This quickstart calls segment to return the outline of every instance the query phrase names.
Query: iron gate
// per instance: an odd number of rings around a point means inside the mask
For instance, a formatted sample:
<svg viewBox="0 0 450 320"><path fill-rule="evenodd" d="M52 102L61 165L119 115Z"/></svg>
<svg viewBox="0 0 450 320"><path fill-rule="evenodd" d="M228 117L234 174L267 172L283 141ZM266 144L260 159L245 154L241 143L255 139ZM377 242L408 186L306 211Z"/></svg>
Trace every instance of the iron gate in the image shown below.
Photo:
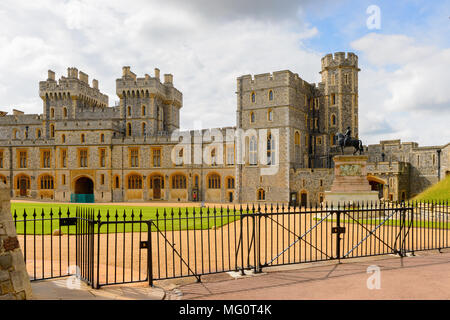
<svg viewBox="0 0 450 320"><path fill-rule="evenodd" d="M28 214L24 211L21 220L14 212L14 219L28 270L32 280L39 280L76 275L90 285L96 288L106 285L146 281L152 286L152 281L195 276L199 282L202 276L215 273L235 271L243 273L247 270L258 272L267 267L291 264L391 254L402 256L416 251L449 248L449 203L420 204L416 203L386 203L364 204L347 205L342 207L312 206L305 208L277 205L268 207L186 208L157 211L153 219L145 219L142 210L127 209L111 212L85 207L77 207L74 215L69 210L64 214L60 209L58 213L46 212Z"/></svg>

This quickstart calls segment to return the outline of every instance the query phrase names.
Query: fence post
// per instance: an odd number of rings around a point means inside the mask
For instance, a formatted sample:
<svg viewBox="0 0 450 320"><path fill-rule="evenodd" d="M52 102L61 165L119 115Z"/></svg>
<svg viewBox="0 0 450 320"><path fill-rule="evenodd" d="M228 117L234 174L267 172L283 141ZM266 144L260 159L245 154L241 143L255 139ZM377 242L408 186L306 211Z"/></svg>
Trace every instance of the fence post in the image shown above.
<svg viewBox="0 0 450 320"><path fill-rule="evenodd" d="M340 234L340 227L341 229L340 222L340 211L337 211L336 214L337 214L337 218L336 223L337 221L337 225L336 240L337 238L336 247L336 257L340 264L340 256L341 258L340 249L340 243L341 239Z"/></svg>
<svg viewBox="0 0 450 320"><path fill-rule="evenodd" d="M147 256L147 264L148 282L149 286L153 287L153 278L152 251L152 236L151 234L152 220L149 220L149 222L147 222L148 230L148 236L147 243L148 241Z"/></svg>

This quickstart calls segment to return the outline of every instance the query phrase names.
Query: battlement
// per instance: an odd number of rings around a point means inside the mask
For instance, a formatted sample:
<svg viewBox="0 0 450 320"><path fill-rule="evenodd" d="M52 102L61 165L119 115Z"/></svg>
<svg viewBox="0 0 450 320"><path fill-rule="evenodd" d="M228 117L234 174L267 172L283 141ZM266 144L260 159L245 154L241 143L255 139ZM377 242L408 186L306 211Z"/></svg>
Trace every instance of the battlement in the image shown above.
<svg viewBox="0 0 450 320"><path fill-rule="evenodd" d="M154 77L152 77L148 74L141 78L139 78L131 71L130 67L127 66L123 68L122 78L116 79L116 94L121 98L127 95L139 97L157 96L164 100L169 100L173 101L175 105L179 105L181 108L182 102L182 93L173 86L173 74L164 74L164 82L162 83L160 79L160 70L157 68L154 69Z"/></svg>
<svg viewBox="0 0 450 320"><path fill-rule="evenodd" d="M92 86L89 85L89 75L73 67L69 67L67 70L67 77L62 76L57 82L55 79L55 72L51 70L48 70L48 80L39 82L39 94L42 99L47 97L54 98L70 98L74 99L83 97L95 101L100 106L104 107L108 106L108 96L99 91L99 82L95 79L92 80Z"/></svg>
<svg viewBox="0 0 450 320"><path fill-rule="evenodd" d="M351 52L335 52L337 53L331 54L331 53L324 56L321 60L322 70L328 68L330 68L340 66L345 66L354 67L358 68L358 57L355 53Z"/></svg>
<svg viewBox="0 0 450 320"><path fill-rule="evenodd" d="M283 70L279 71L276 71L272 73L267 73L252 75L248 74L237 78L238 86L239 91L239 83L240 81L244 90L255 89L260 89L272 87L277 86L287 86L291 85L296 86L310 86L312 85L300 78L298 74L294 73L289 70Z"/></svg>

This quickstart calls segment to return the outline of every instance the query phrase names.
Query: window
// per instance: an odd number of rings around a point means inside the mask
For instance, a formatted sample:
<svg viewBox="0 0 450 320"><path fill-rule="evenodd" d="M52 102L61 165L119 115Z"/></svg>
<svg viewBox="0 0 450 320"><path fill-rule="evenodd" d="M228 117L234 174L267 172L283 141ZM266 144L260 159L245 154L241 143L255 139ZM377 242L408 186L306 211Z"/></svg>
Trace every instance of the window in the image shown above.
<svg viewBox="0 0 450 320"><path fill-rule="evenodd" d="M317 145L322 145L322 138L321 137L317 137Z"/></svg>
<svg viewBox="0 0 450 320"><path fill-rule="evenodd" d="M161 165L161 149L157 148L159 149L154 148L156 149L152 149L152 159L153 167L160 167Z"/></svg>
<svg viewBox="0 0 450 320"><path fill-rule="evenodd" d="M265 193L264 189L259 189L257 192L257 198L260 202L261 201L265 200Z"/></svg>
<svg viewBox="0 0 450 320"><path fill-rule="evenodd" d="M131 136L132 134L132 127L131 123L128 123L127 126L127 136Z"/></svg>
<svg viewBox="0 0 450 320"><path fill-rule="evenodd" d="M119 176L115 176L115 187L116 189L120 187L120 185Z"/></svg>
<svg viewBox="0 0 450 320"><path fill-rule="evenodd" d="M19 151L19 168L27 168L27 151Z"/></svg>
<svg viewBox="0 0 450 320"><path fill-rule="evenodd" d="M41 131L42 130L38 129L36 131L36 136L38 139L41 138Z"/></svg>
<svg viewBox="0 0 450 320"><path fill-rule="evenodd" d="M253 123L255 122L255 116L254 112L251 112L250 115L250 122Z"/></svg>
<svg viewBox="0 0 450 320"><path fill-rule="evenodd" d="M273 119L273 111L274 110L270 109L268 111L268 121L272 121Z"/></svg>
<svg viewBox="0 0 450 320"><path fill-rule="evenodd" d="M87 167L88 165L88 150L86 149L80 149L79 152L79 167Z"/></svg>
<svg viewBox="0 0 450 320"><path fill-rule="evenodd" d="M331 118L331 122L332 126L335 126L336 124L336 115L334 114L332 114Z"/></svg>
<svg viewBox="0 0 450 320"><path fill-rule="evenodd" d="M257 144L256 137L254 136L252 136L250 140L249 147L249 161L250 165L256 165L257 163Z"/></svg>
<svg viewBox="0 0 450 320"><path fill-rule="evenodd" d="M142 106L141 111L142 116L145 116L146 114L146 106L144 106L146 105Z"/></svg>
<svg viewBox="0 0 450 320"><path fill-rule="evenodd" d="M54 182L53 177L49 175L44 175L46 176L42 176L40 180L40 189L46 189L44 190L54 189Z"/></svg>
<svg viewBox="0 0 450 320"><path fill-rule="evenodd" d="M67 151L66 149L62 149L61 152L61 167L66 168L67 166Z"/></svg>
<svg viewBox="0 0 450 320"><path fill-rule="evenodd" d="M235 179L232 177L228 177L227 180L227 188L230 189L234 189L235 187Z"/></svg>
<svg viewBox="0 0 450 320"><path fill-rule="evenodd" d="M270 133L267 139L267 164L270 165L275 165L275 143L274 139Z"/></svg>
<svg viewBox="0 0 450 320"><path fill-rule="evenodd" d="M199 177L200 176L196 175L194 177L194 187L198 188L199 186Z"/></svg>
<svg viewBox="0 0 450 320"><path fill-rule="evenodd" d="M128 189L142 189L142 177L139 175L130 175L128 178Z"/></svg>
<svg viewBox="0 0 450 320"><path fill-rule="evenodd" d="M347 86L349 83L349 78L348 74L345 74L344 77L344 81Z"/></svg>
<svg viewBox="0 0 450 320"><path fill-rule="evenodd" d="M62 176L62 185L66 185L66 176L64 173Z"/></svg>
<svg viewBox="0 0 450 320"><path fill-rule="evenodd" d="M105 167L106 165L106 149L102 149L104 148L100 149L99 150L99 155L100 167Z"/></svg>
<svg viewBox="0 0 450 320"><path fill-rule="evenodd" d="M130 116L131 116L131 108L129 105L127 108L127 115Z"/></svg>
<svg viewBox="0 0 450 320"><path fill-rule="evenodd" d="M105 141L104 136L105 138L104 134L100 134L100 142L104 143L103 142Z"/></svg>
<svg viewBox="0 0 450 320"><path fill-rule="evenodd" d="M336 103L336 96L335 94L331 94L330 99L331 99L330 103L331 105L335 105Z"/></svg>
<svg viewBox="0 0 450 320"><path fill-rule="evenodd" d="M66 142L66 138L64 134L61 136L61 140L63 144L64 143Z"/></svg>
<svg viewBox="0 0 450 320"><path fill-rule="evenodd" d="M105 183L105 176L106 175L102 174L100 176L100 181L101 185L104 185Z"/></svg>
<svg viewBox="0 0 450 320"><path fill-rule="evenodd" d="M256 97L254 92L252 92L251 95L251 102L254 103L255 103Z"/></svg>
<svg viewBox="0 0 450 320"><path fill-rule="evenodd" d="M54 108L51 108L51 118L54 118L55 117L55 113Z"/></svg>
<svg viewBox="0 0 450 320"><path fill-rule="evenodd" d="M0 150L0 168L3 168L4 166L4 154L3 150Z"/></svg>
<svg viewBox="0 0 450 320"><path fill-rule="evenodd" d="M172 188L175 189L186 189L186 178L185 176L180 174L177 174L172 177Z"/></svg>
<svg viewBox="0 0 450 320"><path fill-rule="evenodd" d="M25 189L29 189L30 187L30 180L29 176L21 175L19 177L18 175L16 182L17 180L17 189L21 189L23 186Z"/></svg>
<svg viewBox="0 0 450 320"><path fill-rule="evenodd" d="M272 101L273 99L273 91L271 90L269 90L269 100Z"/></svg>
<svg viewBox="0 0 450 320"><path fill-rule="evenodd" d="M130 154L129 155L130 163L130 167L131 167L135 168L139 166L139 149L135 148L131 148L133 149L129 149Z"/></svg>
<svg viewBox="0 0 450 320"><path fill-rule="evenodd" d="M41 154L41 163L43 168L50 168L50 156L51 158L50 151L48 150L43 150Z"/></svg>
<svg viewBox="0 0 450 320"><path fill-rule="evenodd" d="M146 134L146 123L142 123L141 130L142 136L145 136Z"/></svg>
<svg viewBox="0 0 450 320"><path fill-rule="evenodd" d="M55 137L55 133L54 126L52 123L50 126L50 135L53 139Z"/></svg>
<svg viewBox="0 0 450 320"><path fill-rule="evenodd" d="M0 181L4 183L5 184L7 184L7 181L5 176L1 175L0 176Z"/></svg>
<svg viewBox="0 0 450 320"><path fill-rule="evenodd" d="M294 137L294 141L295 145L300 145L300 133L297 131L296 130Z"/></svg>
<svg viewBox="0 0 450 320"><path fill-rule="evenodd" d="M175 165L178 166L184 165L183 164L184 150L182 147L178 152L178 156L177 156Z"/></svg>
<svg viewBox="0 0 450 320"><path fill-rule="evenodd" d="M17 129L14 129L13 132L13 139L17 139Z"/></svg>
<svg viewBox="0 0 450 320"><path fill-rule="evenodd" d="M63 110L63 114L64 118L67 118L68 114L67 112L67 108L64 107Z"/></svg>
<svg viewBox="0 0 450 320"><path fill-rule="evenodd" d="M208 188L211 189L220 189L220 177L219 175L214 173L214 174L209 175L208 180Z"/></svg>
<svg viewBox="0 0 450 320"><path fill-rule="evenodd" d="M81 134L81 143L85 143L85 135L83 134Z"/></svg>

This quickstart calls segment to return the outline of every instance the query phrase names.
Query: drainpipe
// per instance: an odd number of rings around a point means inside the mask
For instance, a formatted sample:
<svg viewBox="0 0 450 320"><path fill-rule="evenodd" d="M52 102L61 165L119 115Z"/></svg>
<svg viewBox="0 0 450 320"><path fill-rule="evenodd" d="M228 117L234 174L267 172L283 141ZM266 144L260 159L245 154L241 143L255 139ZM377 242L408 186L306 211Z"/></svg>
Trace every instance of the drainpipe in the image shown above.
<svg viewBox="0 0 450 320"><path fill-rule="evenodd" d="M441 165L441 156L440 158L441 153L441 149L439 149L437 150L438 160L438 171L437 175L438 177L438 181L440 181L440 177Z"/></svg>

